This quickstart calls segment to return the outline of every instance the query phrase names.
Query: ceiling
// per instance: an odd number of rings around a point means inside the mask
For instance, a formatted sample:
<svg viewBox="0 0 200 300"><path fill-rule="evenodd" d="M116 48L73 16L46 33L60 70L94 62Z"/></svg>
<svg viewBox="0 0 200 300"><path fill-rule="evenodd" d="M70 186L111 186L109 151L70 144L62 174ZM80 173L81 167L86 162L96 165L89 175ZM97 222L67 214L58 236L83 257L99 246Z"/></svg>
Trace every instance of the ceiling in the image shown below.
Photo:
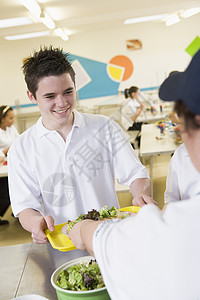
<svg viewBox="0 0 200 300"><path fill-rule="evenodd" d="M186 1L182 0L38 0L40 7L46 11L55 21L57 29L58 27L68 29L71 35L84 32L95 31L115 28L119 28L122 26L130 26L122 24L126 18L130 18L165 13L171 13L190 8L200 6L200 0L190 0ZM4 19L17 17L30 16L30 12L20 3L20 0L0 0L0 19ZM0 37L2 38L6 35L11 35L41 31L46 31L48 27L39 22L24 26L18 26L10 28L0 28Z"/></svg>

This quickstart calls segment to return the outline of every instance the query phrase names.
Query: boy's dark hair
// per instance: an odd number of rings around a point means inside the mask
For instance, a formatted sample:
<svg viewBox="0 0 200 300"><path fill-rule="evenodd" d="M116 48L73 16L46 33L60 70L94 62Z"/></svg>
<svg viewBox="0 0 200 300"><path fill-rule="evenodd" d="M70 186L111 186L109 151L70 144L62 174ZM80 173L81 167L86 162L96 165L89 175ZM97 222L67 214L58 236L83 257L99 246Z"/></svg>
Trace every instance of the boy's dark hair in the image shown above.
<svg viewBox="0 0 200 300"><path fill-rule="evenodd" d="M185 125L185 129L186 131L190 131L190 129L194 130L196 129L200 129L200 125L195 118L195 114L190 111L185 105L183 102L183 101L180 100L176 102L174 107L174 111L177 113L178 117L182 117L184 120Z"/></svg>
<svg viewBox="0 0 200 300"><path fill-rule="evenodd" d="M40 48L39 52L34 52L33 56L26 58L22 67L23 68L23 72L25 76L25 81L27 85L28 90L32 93L35 98L36 96L36 92L38 88L38 83L41 78L49 76L57 76L61 75L65 73L69 73L75 85L75 72L72 67L68 59L69 54L63 52L63 50L58 48L54 48L51 46L49 47Z"/></svg>
<svg viewBox="0 0 200 300"><path fill-rule="evenodd" d="M131 86L129 89L125 89L124 92L125 98L131 97L131 95L134 91L135 94L137 92L139 88L135 86Z"/></svg>

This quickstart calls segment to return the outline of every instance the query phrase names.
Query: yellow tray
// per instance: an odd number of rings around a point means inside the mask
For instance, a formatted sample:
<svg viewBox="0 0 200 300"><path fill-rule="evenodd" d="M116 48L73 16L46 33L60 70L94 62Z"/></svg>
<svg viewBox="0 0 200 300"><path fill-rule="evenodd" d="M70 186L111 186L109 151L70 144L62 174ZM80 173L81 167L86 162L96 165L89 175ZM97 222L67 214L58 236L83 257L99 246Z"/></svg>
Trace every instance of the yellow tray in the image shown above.
<svg viewBox="0 0 200 300"><path fill-rule="evenodd" d="M140 207L138 206L128 206L130 207L126 207L120 208L120 211L127 211L137 213L139 211Z"/></svg>
<svg viewBox="0 0 200 300"><path fill-rule="evenodd" d="M57 249L60 251L68 251L76 249L77 248L73 245L71 240L65 235L61 232L62 227L68 223L62 223L64 224L55 225L55 231L51 232L47 229L45 232L47 237L53 248Z"/></svg>
<svg viewBox="0 0 200 300"><path fill-rule="evenodd" d="M63 224L55 225L55 231L51 232L47 229L45 232L47 237L53 248L58 250L61 251L68 251L76 249L76 248L72 243L72 242L67 236L63 234L61 230L63 227L63 226L67 224L68 223L61 223ZM120 209L120 211L128 211L136 213L139 211L140 207L134 206L128 206L130 207L125 207Z"/></svg>

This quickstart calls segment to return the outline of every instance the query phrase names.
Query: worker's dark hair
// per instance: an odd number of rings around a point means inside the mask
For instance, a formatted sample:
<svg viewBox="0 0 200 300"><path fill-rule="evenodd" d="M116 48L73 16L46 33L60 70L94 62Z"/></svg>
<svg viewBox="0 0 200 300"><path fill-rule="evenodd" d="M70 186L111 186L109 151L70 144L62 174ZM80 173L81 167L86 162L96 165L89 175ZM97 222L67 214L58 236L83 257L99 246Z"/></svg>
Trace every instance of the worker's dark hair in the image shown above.
<svg viewBox="0 0 200 300"><path fill-rule="evenodd" d="M195 114L188 109L183 102L183 101L180 100L175 103L174 110L177 113L178 117L179 117L184 119L185 129L187 131L191 130L190 129L194 130L196 129L200 129L200 123L196 117L196 114Z"/></svg>

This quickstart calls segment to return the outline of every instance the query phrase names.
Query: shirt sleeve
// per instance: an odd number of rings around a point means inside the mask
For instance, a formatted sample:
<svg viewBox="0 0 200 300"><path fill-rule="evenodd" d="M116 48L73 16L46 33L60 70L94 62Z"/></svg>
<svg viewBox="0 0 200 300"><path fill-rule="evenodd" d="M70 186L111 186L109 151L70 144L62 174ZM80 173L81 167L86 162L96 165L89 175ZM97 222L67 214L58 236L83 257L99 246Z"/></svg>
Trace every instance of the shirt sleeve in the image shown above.
<svg viewBox="0 0 200 300"><path fill-rule="evenodd" d="M161 233L157 232L156 238L152 238L155 234L154 229L158 226L161 221L159 209L153 205L147 205L138 215L132 216L117 222L106 221L101 223L98 227L93 237L93 247L95 258L96 258L102 273L103 278L111 298L119 300L123 299L140 299L139 294L145 288L143 287L144 282L142 278L145 277L145 272L151 272L147 263L147 251L148 253L148 257L151 257L151 251L153 253L156 247L154 244L154 239L156 240ZM163 254L157 252L152 255L152 259L158 257L158 261ZM138 285L133 288L131 287L134 284ZM151 266L153 262L149 262ZM133 297L133 289L135 297Z"/></svg>
<svg viewBox="0 0 200 300"><path fill-rule="evenodd" d="M112 299L120 300L123 299L134 299L147 300L151 294L151 299L159 300L180 299L190 299L192 295L199 296L199 283L195 280L200 277L199 264L199 260L200 242L198 224L200 224L199 217L199 209L200 207L199 196L189 201L178 202L169 204L162 213L157 206L150 204L142 207L136 216L129 217L117 223L103 223L99 225L94 234L93 239L93 245L94 255L99 265L105 284Z"/></svg>
<svg viewBox="0 0 200 300"><path fill-rule="evenodd" d="M42 202L42 198L40 193L40 189L36 180L36 175L33 170L27 168L27 164L23 161L23 154L19 147L15 147L15 145L12 145L9 151L8 156L8 172L9 190L12 209L15 216L17 216L22 211L27 208L31 208L41 212L42 208L41 204Z"/></svg>
<svg viewBox="0 0 200 300"><path fill-rule="evenodd" d="M149 178L148 173L146 168L140 161L138 157L130 143L126 137L122 129L118 124L111 120L111 126L110 124L111 130L111 136L110 140L112 141L112 153L115 176L119 183L125 185L129 186L135 179L142 178Z"/></svg>

